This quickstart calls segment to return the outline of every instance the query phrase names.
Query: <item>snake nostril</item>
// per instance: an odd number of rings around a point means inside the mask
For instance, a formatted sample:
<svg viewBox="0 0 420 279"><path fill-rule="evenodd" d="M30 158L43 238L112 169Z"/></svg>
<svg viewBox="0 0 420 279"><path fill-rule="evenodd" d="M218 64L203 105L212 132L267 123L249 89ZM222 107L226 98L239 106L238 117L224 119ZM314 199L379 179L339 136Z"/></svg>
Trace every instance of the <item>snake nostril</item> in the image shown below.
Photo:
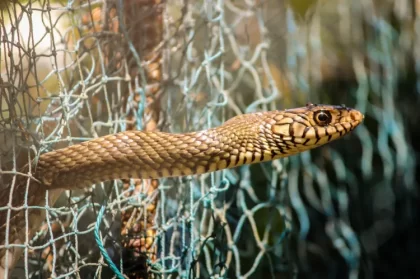
<svg viewBox="0 0 420 279"><path fill-rule="evenodd" d="M358 111L354 110L350 112L350 117L352 121L359 121L363 120L364 116L363 114Z"/></svg>

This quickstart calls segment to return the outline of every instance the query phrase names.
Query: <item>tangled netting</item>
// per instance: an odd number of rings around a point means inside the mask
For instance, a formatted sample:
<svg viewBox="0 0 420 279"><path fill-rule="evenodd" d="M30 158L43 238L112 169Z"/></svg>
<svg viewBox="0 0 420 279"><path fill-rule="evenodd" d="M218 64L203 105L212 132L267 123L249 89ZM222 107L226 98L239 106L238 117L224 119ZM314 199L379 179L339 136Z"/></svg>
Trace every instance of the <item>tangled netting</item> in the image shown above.
<svg viewBox="0 0 420 279"><path fill-rule="evenodd" d="M30 175L20 171L25 164L35 162L40 154L100 136L130 129L184 132L215 127L236 114L301 106L308 102L348 105L365 113L365 122L348 137L324 147L286 159L198 176L154 181L117 181L95 185L83 191L65 191L54 205L42 207L48 214L37 234L22 245L25 251L15 268L6 272L16 278L220 278L372 278L380 275L385 278L413 278L419 274L420 242L417 158L420 147L419 121L420 57L420 1L333 0L329 1L234 0L202 1L168 0L41 1L0 1L0 152L0 184L2 189L13 185L15 176ZM0 204L0 210L25 210L25 206L13 209L8 202ZM1 251L18 246L2 239Z"/></svg>

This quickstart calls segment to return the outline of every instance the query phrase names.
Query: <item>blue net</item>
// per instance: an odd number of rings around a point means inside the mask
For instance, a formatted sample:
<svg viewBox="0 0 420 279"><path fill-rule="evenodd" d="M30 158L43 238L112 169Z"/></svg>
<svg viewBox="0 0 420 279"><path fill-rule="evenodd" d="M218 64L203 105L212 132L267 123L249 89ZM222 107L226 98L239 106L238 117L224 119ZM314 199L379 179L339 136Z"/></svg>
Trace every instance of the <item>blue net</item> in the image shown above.
<svg viewBox="0 0 420 279"><path fill-rule="evenodd" d="M270 278L350 278L393 277L414 278L418 271L419 246L418 153L420 140L417 125L420 104L419 27L420 4L416 1L335 0L331 1L184 1L180 0L46 1L0 3L0 188L14 187L16 177L25 176L21 168L43 153L97 137L130 129L179 133L215 127L237 114L302 106L307 102L345 105L363 111L366 120L352 134L327 146L276 161L185 178L102 183L83 190L63 192L55 204L41 207L48 215L37 234L20 245L3 240L0 252L20 247L25 251L13 269L5 268L7 273L17 278ZM2 197L0 211L26 210L13 207Z"/></svg>

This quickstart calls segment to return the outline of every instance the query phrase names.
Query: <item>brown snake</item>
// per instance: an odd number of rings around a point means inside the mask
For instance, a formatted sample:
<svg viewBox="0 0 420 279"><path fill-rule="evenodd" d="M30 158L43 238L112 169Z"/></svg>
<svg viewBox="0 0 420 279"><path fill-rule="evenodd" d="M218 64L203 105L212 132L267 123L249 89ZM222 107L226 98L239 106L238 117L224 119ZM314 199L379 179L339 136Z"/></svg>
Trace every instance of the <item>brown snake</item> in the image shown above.
<svg viewBox="0 0 420 279"><path fill-rule="evenodd" d="M296 154L322 145L346 135L362 122L364 116L359 111L341 106L317 105L309 104L305 107L279 111L262 112L240 115L226 121L223 125L203 131L179 134L172 134L160 132L127 131L98 138L41 155L35 167L34 178L29 185L28 196L28 206L45 206L45 192L49 190L49 205L52 206L62 191L85 188L97 183L115 179L172 177L201 174L243 165L268 161ZM6 242L5 238L8 233L8 244L17 244L28 243L39 228L45 216L45 210L31 208L27 210L29 223L25 220L26 211L22 207L27 189L27 177L15 180L15 186L6 188L0 192L0 206L7 206L10 198L13 210L0 210L0 254L3 273L6 266L13 268L23 249L17 247L5 248ZM28 225L29 236L25 234Z"/></svg>

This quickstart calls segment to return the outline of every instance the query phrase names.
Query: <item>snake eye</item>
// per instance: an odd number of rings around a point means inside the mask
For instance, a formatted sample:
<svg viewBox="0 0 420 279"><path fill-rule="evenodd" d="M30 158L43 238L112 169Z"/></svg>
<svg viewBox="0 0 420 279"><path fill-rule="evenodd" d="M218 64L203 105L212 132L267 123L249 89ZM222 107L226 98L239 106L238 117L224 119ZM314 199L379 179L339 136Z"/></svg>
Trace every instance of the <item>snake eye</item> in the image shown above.
<svg viewBox="0 0 420 279"><path fill-rule="evenodd" d="M321 126L323 126L327 125L331 122L332 118L332 117L329 111L319 111L317 112L316 112L314 117L317 124Z"/></svg>

